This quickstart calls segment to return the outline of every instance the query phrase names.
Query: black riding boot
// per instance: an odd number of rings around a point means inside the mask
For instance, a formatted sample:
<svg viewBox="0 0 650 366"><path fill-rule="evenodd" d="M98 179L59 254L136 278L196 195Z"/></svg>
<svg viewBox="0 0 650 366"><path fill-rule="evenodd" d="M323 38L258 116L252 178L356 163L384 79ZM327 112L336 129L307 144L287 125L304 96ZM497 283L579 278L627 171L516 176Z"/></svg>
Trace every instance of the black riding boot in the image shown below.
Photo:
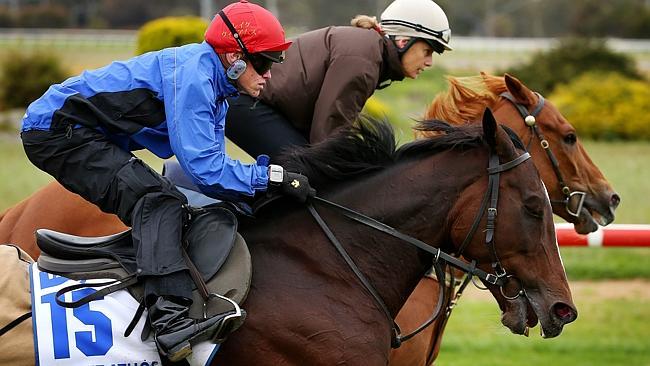
<svg viewBox="0 0 650 366"><path fill-rule="evenodd" d="M191 344L207 340L219 340L240 325L243 320L243 316L235 319L229 317L225 325L223 320L233 313L232 312L224 313L202 320L193 319L188 317L191 300L182 297L168 296L157 298L148 310L149 321L154 331L154 338L160 354L166 357L173 362L181 361L192 353Z"/></svg>

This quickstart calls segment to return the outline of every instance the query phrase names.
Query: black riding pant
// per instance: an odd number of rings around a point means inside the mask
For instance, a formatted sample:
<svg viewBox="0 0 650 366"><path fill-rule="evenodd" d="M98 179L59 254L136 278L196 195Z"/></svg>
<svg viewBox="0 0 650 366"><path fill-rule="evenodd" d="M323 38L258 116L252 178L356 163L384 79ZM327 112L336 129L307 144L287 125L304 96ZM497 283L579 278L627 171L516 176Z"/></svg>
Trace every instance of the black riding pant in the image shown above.
<svg viewBox="0 0 650 366"><path fill-rule="evenodd" d="M308 138L291 124L282 114L263 102L247 95L242 95L228 99L229 107L227 114L225 132L227 137L238 146L254 158L264 153L270 156L272 162L277 162L277 158L283 150L292 146L304 146L309 143Z"/></svg>
<svg viewBox="0 0 650 366"><path fill-rule="evenodd" d="M95 204L104 212L115 214L128 226L132 226L132 234L136 257L138 276L145 280L145 295L171 295L191 298L192 282L181 252L181 241L184 212L182 206L187 203L186 198L172 184L134 156L110 142L102 133L90 128L83 127L67 131L28 131L21 134L26 155L34 165L51 175L68 190Z"/></svg>

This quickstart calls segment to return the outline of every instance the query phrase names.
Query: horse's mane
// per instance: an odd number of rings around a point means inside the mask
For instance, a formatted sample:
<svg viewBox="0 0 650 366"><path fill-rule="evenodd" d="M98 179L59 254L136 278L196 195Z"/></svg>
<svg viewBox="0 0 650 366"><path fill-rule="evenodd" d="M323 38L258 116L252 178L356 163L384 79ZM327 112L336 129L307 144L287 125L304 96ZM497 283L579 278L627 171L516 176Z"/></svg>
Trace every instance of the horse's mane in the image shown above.
<svg viewBox="0 0 650 366"><path fill-rule="evenodd" d="M445 92L438 94L431 103L427 109L424 118L442 120L454 125L461 125L480 120L483 112L486 107L493 108L500 94L507 91L504 77L494 76L483 72L479 75L466 77L455 77L447 76L447 80L449 84L449 89Z"/></svg>
<svg viewBox="0 0 650 366"><path fill-rule="evenodd" d="M422 121L417 125L419 130L436 133L436 137L420 139L404 145L398 149L393 128L386 120L374 119L368 116L361 116L353 126L341 129L333 136L322 142L311 146L296 148L286 152L279 158L279 162L289 171L299 172L307 176L314 187L326 187L328 183L350 179L369 173L381 170L401 160L419 156L426 153L430 154L454 148L468 148L482 144L482 129L480 124L471 126L452 126L445 122L437 120Z"/></svg>

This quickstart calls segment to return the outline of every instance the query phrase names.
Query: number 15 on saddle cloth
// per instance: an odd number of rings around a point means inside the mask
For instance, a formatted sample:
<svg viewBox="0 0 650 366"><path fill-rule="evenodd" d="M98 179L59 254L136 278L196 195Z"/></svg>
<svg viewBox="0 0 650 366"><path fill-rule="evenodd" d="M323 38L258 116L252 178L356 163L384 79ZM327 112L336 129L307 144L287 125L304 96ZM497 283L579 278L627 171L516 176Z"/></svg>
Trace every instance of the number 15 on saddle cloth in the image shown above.
<svg viewBox="0 0 650 366"><path fill-rule="evenodd" d="M140 337L144 324L145 313L129 337L124 337L124 331L130 322L138 307L138 303L125 289L115 292L75 308L66 308L56 304L55 293L62 288L82 282L45 272L40 271L35 263L30 266L30 274L36 360L36 365L70 366L79 364L98 366L102 365L157 366L162 364L152 337L142 342ZM189 365L208 365L218 350L218 345L205 342L193 346L193 355L188 359ZM66 302L76 301L96 291L97 289L83 288L63 294ZM85 283L104 282L108 280L94 279Z"/></svg>

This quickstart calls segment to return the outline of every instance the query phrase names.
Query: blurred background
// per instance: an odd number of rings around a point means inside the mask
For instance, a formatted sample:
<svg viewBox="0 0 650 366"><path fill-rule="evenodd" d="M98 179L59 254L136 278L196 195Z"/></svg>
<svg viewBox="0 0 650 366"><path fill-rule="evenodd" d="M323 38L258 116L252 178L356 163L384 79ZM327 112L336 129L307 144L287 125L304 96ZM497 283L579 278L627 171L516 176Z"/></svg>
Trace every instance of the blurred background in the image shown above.
<svg viewBox="0 0 650 366"><path fill-rule="evenodd" d="M387 117L395 126L401 143L412 140L411 126L437 94L447 89L446 75L459 76L476 75L482 71L498 75L509 72L553 102L576 129L590 156L622 197L615 224L650 224L650 0L436 0L449 16L454 51L434 56L434 66L414 81L398 83L375 93L366 106L366 112ZM25 107L51 85L77 73L152 50L199 41L213 13L232 1L188 0L0 0L0 212L9 208L52 180L27 162L17 134ZM561 249L580 315L557 339L543 340L532 331L530 339L512 335L500 325L498 308L492 298L470 290L450 319L437 365L650 365L650 248L565 248ZM290 36L329 25L348 25L351 18L359 14L379 16L390 0L268 0L255 2L275 12ZM251 159L231 144L228 151L237 158ZM142 156L158 169L163 162L149 155Z"/></svg>

